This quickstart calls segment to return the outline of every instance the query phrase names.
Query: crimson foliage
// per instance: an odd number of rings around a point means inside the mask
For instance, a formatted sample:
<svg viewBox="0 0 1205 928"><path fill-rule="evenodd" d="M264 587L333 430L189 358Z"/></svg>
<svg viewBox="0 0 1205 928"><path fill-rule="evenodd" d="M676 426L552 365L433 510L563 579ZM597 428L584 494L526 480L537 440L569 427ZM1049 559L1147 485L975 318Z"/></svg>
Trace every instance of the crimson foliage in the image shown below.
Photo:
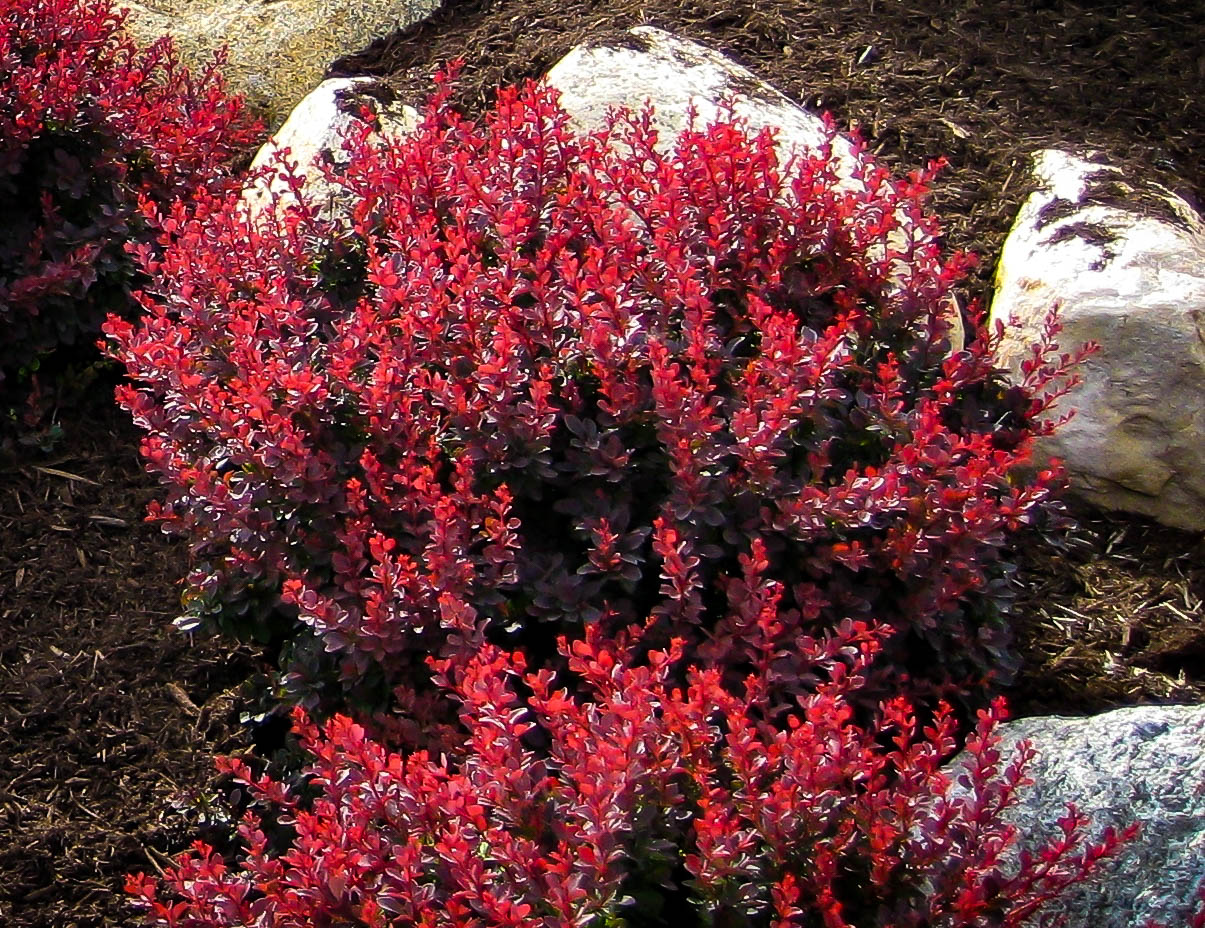
<svg viewBox="0 0 1205 928"><path fill-rule="evenodd" d="M440 90L414 136L390 147L371 144L367 130L349 138L347 176L328 178L353 210L348 231L302 197L253 214L233 196L162 216L164 257L142 252L153 281L138 325L112 319L105 331L133 381L118 397L147 433L142 453L168 491L152 515L192 543L188 622L213 621L267 637L296 636L303 625L341 662L345 680L399 682L422 671L426 653L466 660L486 642L551 658L556 634L597 623L609 631L652 617L648 647L682 636L693 658L739 677L753 660L745 636L763 594L746 569L785 584L774 658L776 686L799 689L798 637L853 617L897 626L895 658L960 671L999 663L1005 651L995 607L1005 587L999 553L1011 531L1038 518L1055 477L1018 475L1067 359L1036 350L1020 386L1006 387L990 361L992 345L976 316L967 348L953 350L948 296L970 262L961 254L943 261L937 224L922 203L930 171L897 182L859 147L845 169L825 150L781 166L773 139L726 123L685 132L668 153L659 148L649 113L617 117L606 131L576 137L550 89L507 90L481 123L459 117Z"/></svg>
<svg viewBox="0 0 1205 928"><path fill-rule="evenodd" d="M0 377L19 368L33 368L40 357L58 345L92 341L106 313L126 311L135 266L122 247L127 240L154 239L136 214L139 196L161 205L218 187L227 163L254 141L257 131L238 98L227 96L214 66L195 76L180 67L167 39L141 51L120 31L123 18L108 0L0 0L0 216Z"/></svg>
<svg viewBox="0 0 1205 928"><path fill-rule="evenodd" d="M764 718L768 680L754 673L739 698L722 685L718 670L690 671L685 691L671 687L669 667L683 654L680 640L634 667L624 643L606 642L595 625L581 642L560 645L585 701L557 685L550 671L525 673L524 659L489 646L464 664L433 662L463 706L463 761L454 765L423 752L391 754L348 718L337 716L320 730L298 709L295 716L303 745L312 755L308 803L289 788L233 759L221 765L294 833L286 849L273 849L257 815L248 813L240 830L247 851L235 870L201 842L160 880L134 875L127 885L147 910L149 924L166 928L310 928L314 926L507 926L511 928L639 924L894 928L1020 926L1133 834L1108 831L1095 843L1084 840L1083 819L1072 806L1040 852L1009 857L1016 830L1002 816L1016 800L1032 750L1024 743L1010 762L1002 762L994 729L1003 706L983 711L962 763L948 776L939 765L953 751L955 722L946 706L923 731L902 698L885 704L878 728L859 728L848 700L877 645L876 635L855 625L825 642L808 642L800 661L822 664L827 679L775 725Z"/></svg>

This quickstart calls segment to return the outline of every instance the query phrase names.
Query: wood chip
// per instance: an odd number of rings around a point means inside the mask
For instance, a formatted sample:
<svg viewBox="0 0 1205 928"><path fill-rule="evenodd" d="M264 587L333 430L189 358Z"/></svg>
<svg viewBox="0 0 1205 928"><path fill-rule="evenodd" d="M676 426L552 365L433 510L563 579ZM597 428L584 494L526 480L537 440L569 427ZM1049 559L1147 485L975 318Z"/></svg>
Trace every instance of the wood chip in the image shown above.
<svg viewBox="0 0 1205 928"><path fill-rule="evenodd" d="M48 475L70 480L85 483L94 486L101 486L98 482L82 476L78 475L56 468L33 465L33 469L37 471Z"/></svg>
<svg viewBox="0 0 1205 928"><path fill-rule="evenodd" d="M962 127L948 119L943 117L938 120L949 129L956 138L961 139L966 139L970 137L971 133Z"/></svg>
<svg viewBox="0 0 1205 928"><path fill-rule="evenodd" d="M165 687L171 697L185 712L194 717L199 716L201 710L191 699L185 691L178 685L174 683L168 683Z"/></svg>
<svg viewBox="0 0 1205 928"><path fill-rule="evenodd" d="M97 514L90 514L86 517L91 521L103 525L115 527L128 527L129 522L121 518Z"/></svg>

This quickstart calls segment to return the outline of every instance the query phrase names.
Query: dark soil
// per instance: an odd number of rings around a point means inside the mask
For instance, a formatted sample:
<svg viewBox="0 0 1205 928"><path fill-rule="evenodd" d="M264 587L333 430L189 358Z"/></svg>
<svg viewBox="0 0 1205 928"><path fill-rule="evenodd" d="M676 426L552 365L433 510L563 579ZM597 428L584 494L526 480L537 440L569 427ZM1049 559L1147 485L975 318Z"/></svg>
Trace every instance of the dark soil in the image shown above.
<svg viewBox="0 0 1205 928"><path fill-rule="evenodd" d="M1077 3L1048 0L735 0L720 2L585 0L455 0L429 21L336 64L332 72L383 74L411 102L421 101L435 67L451 57L466 58L460 96L469 109L480 109L495 85L541 74L578 41L607 37L641 22L657 25L725 51L796 100L860 126L875 152L901 172L944 154L951 161L933 199L953 246L974 249L984 258L970 289L984 299L1001 242L1026 190L1025 167L1029 152L1053 144L1093 147L1199 202L1205 181L1205 7L1191 0ZM249 738L237 719L248 704L239 686L259 670L254 653L215 642L193 642L170 629L185 566L182 550L140 519L155 487L139 468L136 433L104 398L107 387L57 410L64 437L48 451L26 448L0 456L0 925L16 928L95 928L137 924L119 891L125 872L157 868L219 815L211 755L245 748ZM1134 519L1084 512L1061 552L1034 538L1024 542L1016 622L1025 665L1011 698L1019 712L1092 712L1130 703L1205 700L1205 553L1197 538Z"/></svg>

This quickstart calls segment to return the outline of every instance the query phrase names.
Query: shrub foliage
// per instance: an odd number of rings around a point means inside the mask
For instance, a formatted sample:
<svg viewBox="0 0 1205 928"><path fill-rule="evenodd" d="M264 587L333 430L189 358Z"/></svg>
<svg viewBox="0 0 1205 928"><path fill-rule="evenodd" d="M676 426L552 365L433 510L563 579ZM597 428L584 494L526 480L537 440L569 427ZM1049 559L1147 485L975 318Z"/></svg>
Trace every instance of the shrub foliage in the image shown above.
<svg viewBox="0 0 1205 928"><path fill-rule="evenodd" d="M764 717L767 679L752 675L741 698L727 691L716 670L691 671L686 690L671 688L669 667L681 657L681 641L636 667L592 625L585 639L561 648L588 699L557 687L550 671L526 673L523 658L489 647L463 665L436 664L463 706L464 761L455 765L424 753L392 754L341 715L320 730L297 710L301 742L314 758L308 773L313 802L235 759L223 766L296 835L285 850L273 849L258 817L248 814L241 829L247 852L236 871L201 843L160 881L134 875L127 886L161 928L309 928L313 926L565 926L649 924L864 928L1019 926L1126 839L1110 831L1095 843L1084 840L1082 817L1071 807L1041 851L1007 861L1016 831L1001 816L1016 800L1030 750L1024 744L1010 763L1002 763L994 727L1002 707L983 712L959 775L966 787L957 792L939 765L953 750L955 723L947 706L923 732L903 699L885 705L882 726L868 731L855 724L848 699L877 644L875 636L855 626L827 642L810 642L802 662L824 664L828 679L774 725ZM518 696L520 676L530 697Z"/></svg>
<svg viewBox="0 0 1205 928"><path fill-rule="evenodd" d="M141 51L121 32L122 17L107 0L0 0L0 212L5 218L0 233L0 373L33 368L40 357L59 345L93 340L107 312L123 312L130 305L129 290L135 266L122 247L127 240L153 239L135 209L140 196L160 205L217 187L229 162L255 139L256 129L238 98L226 96L215 66L193 76L179 65L167 39Z"/></svg>
<svg viewBox="0 0 1205 928"><path fill-rule="evenodd" d="M897 682L939 657L946 673L981 671L1001 660L1002 549L1010 532L1040 518L1056 475L1020 471L1073 359L1053 356L1054 321L1016 386L1006 386L990 361L993 341L972 311L970 342L955 346L949 297L970 259L942 257L938 226L922 204L931 169L896 182L857 146L848 162L826 149L781 165L774 139L729 122L687 130L667 149L652 130L652 112L617 115L605 130L578 137L549 89L506 90L480 123L459 117L441 88L411 139L380 147L365 126L346 140L349 160L319 204L282 161L285 195L262 207L229 192L143 212L159 240L132 248L150 279L138 323L111 317L104 331L133 380L118 397L147 433L142 452L168 490L152 515L192 544L186 623L209 623L284 644L300 683L317 683L330 654L349 688L390 687L400 705L388 744L343 715L320 728L296 710L302 746L313 758L305 782L290 786L233 759L222 764L271 815L245 818L237 868L201 843L160 880L132 876L129 887L161 928L679 924L910 928L1021 924L1127 838L1110 832L1091 844L1073 807L1040 853L1007 857L1016 834L1003 817L1024 781L1027 746L1004 765L994 730L1003 706L982 711L961 774L942 771L958 744L955 712L943 702L921 722L904 695L868 703L869 679ZM326 203L350 204L350 218L331 218ZM449 726L431 706L461 705Z"/></svg>
<svg viewBox="0 0 1205 928"><path fill-rule="evenodd" d="M427 655L473 655L486 641L549 656L557 633L599 623L611 630L650 618L649 647L682 636L695 659L741 674L751 658L744 637L762 592L745 582L743 563L784 584L776 666L779 686L797 686L791 658L800 635L853 617L903 628L894 659L980 670L1005 652L993 606L1004 586L998 554L1010 531L1038 516L1054 476L1018 477L1060 364L1036 352L1023 385L1006 388L990 363L991 340L980 330L964 350L952 350L947 298L969 259L942 260L937 223L922 207L928 173L897 182L860 149L844 174L827 149L783 168L772 139L726 123L685 132L668 153L659 148L649 113L617 118L605 132L576 137L550 89L507 90L481 123L460 118L437 93L417 134L400 145L374 146L366 131L348 140L350 167L336 182L353 211L350 232L327 220L302 196L253 215L234 196L162 218L164 257L142 251L155 280L138 325L114 319L105 330L134 382L119 397L147 433L142 451L169 494L153 515L191 541L196 566L189 579L189 617L268 636L296 636L294 614L353 679L409 680Z"/></svg>

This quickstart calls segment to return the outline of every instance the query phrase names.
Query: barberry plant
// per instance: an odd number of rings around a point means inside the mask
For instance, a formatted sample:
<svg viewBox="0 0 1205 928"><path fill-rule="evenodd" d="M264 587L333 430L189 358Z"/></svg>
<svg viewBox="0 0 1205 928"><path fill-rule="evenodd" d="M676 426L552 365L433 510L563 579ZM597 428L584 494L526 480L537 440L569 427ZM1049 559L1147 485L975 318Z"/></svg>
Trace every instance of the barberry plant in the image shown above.
<svg viewBox="0 0 1205 928"><path fill-rule="evenodd" d="M1134 833L1107 830L1095 841L1086 840L1083 817L1071 806L1039 851L1017 853L1006 813L1017 800L1032 751L1025 743L1005 762L996 729L1003 705L984 710L958 767L942 769L955 747L955 723L948 705L923 727L902 698L885 703L876 726L860 727L849 702L878 646L878 633L853 623L826 640L809 642L799 660L825 679L789 710L769 719L765 673L751 675L739 696L729 691L716 669L689 671L685 689L671 685L684 642L630 659L644 628L607 642L597 624L561 652L578 684L562 687L550 670L528 671L522 656L489 646L465 662L433 661L440 682L460 700L465 737L458 761L421 752L393 754L343 715L317 728L299 708L294 715L302 744L312 757L306 789L313 801L235 758L220 763L293 838L274 849L260 818L250 811L240 829L244 856L233 866L200 842L160 879L134 874L127 885L157 928L306 928L337 925L543 928L604 925L801 926L824 928L966 928L1036 924L1044 905L1087 876Z"/></svg>
<svg viewBox="0 0 1205 928"><path fill-rule="evenodd" d="M45 355L60 345L92 345L107 313L129 313L137 269L124 247L127 242L155 240L137 208L140 199L163 208L174 200L214 194L233 181L229 165L255 141L259 131L238 97L226 94L218 70L220 60L195 75L180 66L167 38L141 50L121 31L124 16L107 0L0 0L0 215L0 376L34 368Z"/></svg>
<svg viewBox="0 0 1205 928"><path fill-rule="evenodd" d="M345 681L396 683L421 677L425 655L466 659L488 643L555 661L555 638L601 622L610 631L654 616L648 647L681 637L693 659L739 679L754 659L745 634L771 578L784 584L773 676L783 692L807 687L795 668L798 637L852 618L895 626L892 661L915 673L963 675L1005 666L1003 546L1016 528L1041 518L1056 475L1020 473L1071 358L1051 354L1054 324L1017 385L1008 386L991 363L993 340L974 310L969 344L952 346L948 297L971 261L962 253L943 259L938 222L923 208L930 169L896 181L860 147L842 169L826 148L781 164L773 137L730 122L688 129L670 146L659 144L649 111L617 115L601 132L576 136L550 88L502 90L495 108L477 122L452 110L445 74L418 130L401 144L372 144L368 128L347 138L347 172L327 179L351 205L350 230L325 219L293 177L294 196L254 213L234 195L160 215L163 254L143 247L146 315L136 324L111 319L105 331L133 381L118 397L146 433L142 453L168 491L151 515L189 540L194 558L184 619L286 641L312 670L323 653L337 656Z"/></svg>

